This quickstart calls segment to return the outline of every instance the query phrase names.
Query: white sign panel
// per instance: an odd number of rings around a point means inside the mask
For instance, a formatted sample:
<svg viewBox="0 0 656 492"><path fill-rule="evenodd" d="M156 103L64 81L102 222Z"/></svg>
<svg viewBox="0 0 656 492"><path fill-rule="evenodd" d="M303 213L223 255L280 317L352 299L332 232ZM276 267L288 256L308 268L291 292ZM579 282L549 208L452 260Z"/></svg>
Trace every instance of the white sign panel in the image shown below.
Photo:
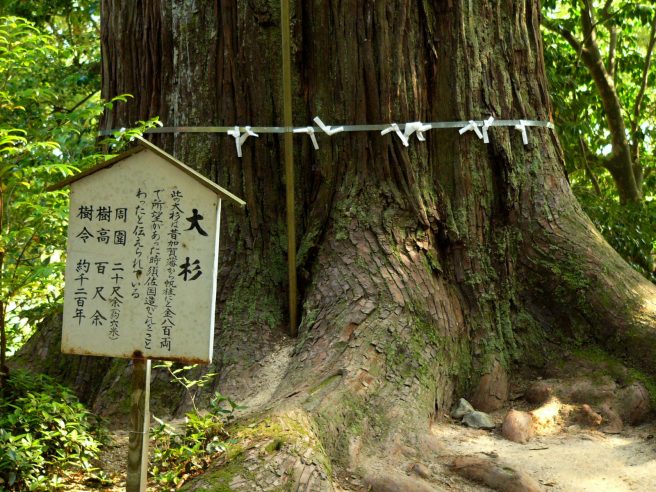
<svg viewBox="0 0 656 492"><path fill-rule="evenodd" d="M98 355L127 358L140 357L210 363L212 355L221 196L150 150L145 149L105 168L71 183L70 215L65 283L64 316L61 352L85 355Z"/></svg>

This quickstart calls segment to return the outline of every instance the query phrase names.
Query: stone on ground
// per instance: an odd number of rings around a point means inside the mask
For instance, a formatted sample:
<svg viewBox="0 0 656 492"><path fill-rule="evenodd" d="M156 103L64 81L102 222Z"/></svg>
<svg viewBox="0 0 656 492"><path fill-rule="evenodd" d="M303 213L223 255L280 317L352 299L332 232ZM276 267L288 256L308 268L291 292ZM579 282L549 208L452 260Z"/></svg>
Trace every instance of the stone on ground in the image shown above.
<svg viewBox="0 0 656 492"><path fill-rule="evenodd" d="M600 414L596 412L587 404L583 404L580 409L580 422L585 425L589 426L594 427L600 426L604 418Z"/></svg>
<svg viewBox="0 0 656 492"><path fill-rule="evenodd" d="M546 383L542 381L538 381L533 383L525 390L524 397L526 401L532 404L540 405L546 402L551 396L552 392L552 388Z"/></svg>
<svg viewBox="0 0 656 492"><path fill-rule="evenodd" d="M429 479L431 475L431 473L430 469L426 466L420 463L416 463L412 465L411 464L410 470L411 472L420 477L424 479Z"/></svg>
<svg viewBox="0 0 656 492"><path fill-rule="evenodd" d="M530 440L534 433L532 415L526 412L510 409L504 418L502 426L502 435L507 439L511 441L523 444Z"/></svg>
<svg viewBox="0 0 656 492"><path fill-rule="evenodd" d="M464 398L460 398L456 406L451 413L451 417L459 420L463 418L467 414L475 411L474 407Z"/></svg>
<svg viewBox="0 0 656 492"><path fill-rule="evenodd" d="M600 408L600 412L603 417L604 421L604 426L600 430L605 433L610 434L616 434L620 433L623 429L623 422L621 418L609 404L603 404Z"/></svg>
<svg viewBox="0 0 656 492"><path fill-rule="evenodd" d="M650 402L649 395L645 387L640 383L636 382L618 392L617 405L618 413L623 421L631 425L636 425L643 422L648 416L650 409Z"/></svg>
<svg viewBox="0 0 656 492"><path fill-rule="evenodd" d="M438 492L442 490L420 479L396 474L389 473L384 475L383 474L372 476L368 476L365 480L369 487L367 490L371 492L398 492L402 491L423 492Z"/></svg>
<svg viewBox="0 0 656 492"><path fill-rule="evenodd" d="M467 414L463 417L462 423L472 428L481 429L493 429L496 427L494 423L489 415L483 412L478 411L474 411Z"/></svg>

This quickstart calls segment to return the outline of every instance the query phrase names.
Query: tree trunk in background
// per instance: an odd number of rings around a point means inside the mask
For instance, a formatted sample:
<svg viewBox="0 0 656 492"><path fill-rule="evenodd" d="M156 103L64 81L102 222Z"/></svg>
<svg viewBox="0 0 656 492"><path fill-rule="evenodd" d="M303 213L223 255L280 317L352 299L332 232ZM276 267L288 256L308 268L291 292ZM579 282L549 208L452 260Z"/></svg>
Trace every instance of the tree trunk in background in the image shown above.
<svg viewBox="0 0 656 492"><path fill-rule="evenodd" d="M271 401L314 430L332 464L373 470L383 462L390 443L418 443L432 418L447 412L454 399L468 395L482 408L497 408L507 396L507 368L528 358L535 364L547 359L549 343L571 337L597 341L616 354L625 352L641 367L655 373L654 334L656 289L621 260L593 227L570 192L556 135L549 129L530 129L528 147L515 129L492 128L487 146L471 132L460 136L456 130L431 130L425 143L413 140L407 149L394 134L358 133L318 136L320 149L315 152L307 136L295 136L300 327L298 339L287 341L284 171L280 135L263 135L248 140L238 160L232 138L215 134L153 135L152 141L247 201L246 212L225 206L220 253L215 354L222 392L238 398L258 383L257 363L285 347L290 357L283 381L270 391ZM332 125L495 118L549 120L550 108L542 56L539 1L298 1L293 10L294 125L307 125L316 114ZM105 115L104 128L116 128L158 115L165 126L278 125L282 123L279 13L277 2L210 2L145 0L139 10L129 0L102 0L103 98L129 92L135 98Z"/></svg>

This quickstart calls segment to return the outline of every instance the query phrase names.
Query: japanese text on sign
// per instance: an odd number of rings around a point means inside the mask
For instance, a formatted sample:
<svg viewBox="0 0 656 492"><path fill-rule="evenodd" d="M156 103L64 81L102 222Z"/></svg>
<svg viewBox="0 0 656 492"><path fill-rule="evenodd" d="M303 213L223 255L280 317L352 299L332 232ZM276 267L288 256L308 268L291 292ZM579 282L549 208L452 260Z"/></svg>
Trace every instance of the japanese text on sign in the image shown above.
<svg viewBox="0 0 656 492"><path fill-rule="evenodd" d="M137 172L131 171L125 180L117 166L75 183L72 188L68 255L66 277L64 334L62 348L73 353L87 353L77 347L84 345L89 353L129 357L135 351L152 358L208 359L210 349L206 346L211 334L197 343L198 327L213 325L219 202L218 197L186 176L167 176L159 167L156 173L148 173L148 166L140 165ZM92 186L95 177L104 177L100 191ZM113 186L107 183L110 172L116 174L117 183Z"/></svg>

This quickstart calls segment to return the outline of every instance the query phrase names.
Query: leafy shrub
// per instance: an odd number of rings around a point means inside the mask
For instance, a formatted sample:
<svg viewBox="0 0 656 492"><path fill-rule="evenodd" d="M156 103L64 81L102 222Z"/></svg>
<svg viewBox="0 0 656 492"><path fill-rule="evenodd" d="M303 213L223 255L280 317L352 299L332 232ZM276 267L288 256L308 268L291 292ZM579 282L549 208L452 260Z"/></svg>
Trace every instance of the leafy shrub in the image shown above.
<svg viewBox="0 0 656 492"><path fill-rule="evenodd" d="M47 376L31 374L23 371L12 371L4 395L0 397L0 490L51 490L61 485L63 472L92 470L91 460L98 457L99 449L106 436L99 420L85 408L70 391Z"/></svg>
<svg viewBox="0 0 656 492"><path fill-rule="evenodd" d="M210 382L217 373L207 373L196 379L187 376L197 365L182 366L174 368L174 362L167 361L155 367L167 369L172 381L185 388L194 409L185 414L184 427L178 429L158 418L153 416L158 425L151 429L151 437L155 441L150 469L150 473L157 483L165 489L178 489L188 480L200 474L216 457L225 452L230 441L225 425L234 418L234 410L241 408L232 400L216 391L209 402L209 412L201 412L196 405L195 396L191 389L200 389Z"/></svg>
<svg viewBox="0 0 656 492"><path fill-rule="evenodd" d="M228 445L232 442L226 428L226 424L234 417L233 412L238 407L233 401L217 392L210 402L209 412L203 413L196 410L186 413L183 429L178 430L154 416L158 425L151 429L151 436L155 441L150 468L151 476L163 487L169 489L177 489L190 479L198 475L217 457L226 451Z"/></svg>
<svg viewBox="0 0 656 492"><path fill-rule="evenodd" d="M612 197L598 196L575 188L576 195L585 211L611 246L635 269L653 282L656 282L656 272L654 262L656 251L656 200L648 198L644 203L628 204L622 205Z"/></svg>

